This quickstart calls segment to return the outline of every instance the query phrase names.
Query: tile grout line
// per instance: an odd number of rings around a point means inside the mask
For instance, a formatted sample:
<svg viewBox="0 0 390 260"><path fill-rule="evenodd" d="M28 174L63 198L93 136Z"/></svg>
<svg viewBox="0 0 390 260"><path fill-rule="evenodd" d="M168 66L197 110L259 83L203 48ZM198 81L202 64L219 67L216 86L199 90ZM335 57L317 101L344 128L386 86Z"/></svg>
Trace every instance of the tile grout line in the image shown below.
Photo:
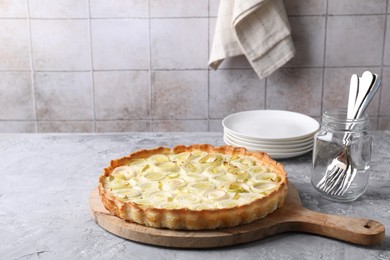
<svg viewBox="0 0 390 260"><path fill-rule="evenodd" d="M93 72L126 72L130 71L135 72L144 71L148 73L149 69L94 69ZM46 70L39 69L35 69L34 72L57 73L64 73L85 72L89 72L92 70L52 70L44 69ZM349 66L326 66L326 68L342 69L345 68L359 68L363 67L370 68L380 68L382 65L353 65ZM205 71L209 69L197 68L193 69L153 69L150 71ZM313 66L289 67L285 66L279 69L322 69L324 66ZM0 69L0 72L30 72L30 69ZM234 70L247 70L245 71L253 70L252 68L218 68L219 71ZM384 68L390 68L390 65L383 65Z"/></svg>
<svg viewBox="0 0 390 260"><path fill-rule="evenodd" d="M90 0L88 0L88 12L89 20L88 18L89 29L89 36L90 56L90 66L91 64L90 76L91 80L92 94L93 120L93 130L96 134L97 131L96 126L96 109L95 90L94 70L93 54L93 50L92 39L93 39L92 34L91 9Z"/></svg>
<svg viewBox="0 0 390 260"><path fill-rule="evenodd" d="M151 7L150 0L148 0L148 27L149 31L148 35L149 39L149 71L148 69L149 75L149 125L149 131L154 132L153 110L154 109L153 102L154 96L153 98L154 92L153 94L152 77L152 55L151 44L152 46L151 39L151 20L150 18L151 14L150 5Z"/></svg>
<svg viewBox="0 0 390 260"><path fill-rule="evenodd" d="M264 84L264 107L263 109L267 110L267 96L268 90L267 92L268 88L268 77L267 77L263 80L265 81Z"/></svg>
<svg viewBox="0 0 390 260"><path fill-rule="evenodd" d="M387 28L388 18L389 14L387 12L389 5L389 0L387 0L386 3L386 10L384 24L384 34L382 44L381 66L380 71L380 75L383 79L384 63L384 57L385 53L386 41L387 30L389 30L389 28ZM378 102L377 115L376 130L380 130L381 109L382 93L382 88L381 87L378 94L379 96L379 100Z"/></svg>
<svg viewBox="0 0 390 260"><path fill-rule="evenodd" d="M217 18L217 16L186 16L149 16L147 17L138 16L118 17L113 16L91 17L92 16L86 17L31 17L30 20L127 20L155 20L162 19L160 20L171 19L189 19L212 18ZM332 16L368 16L387 15L387 10L382 13L351 13L329 14ZM288 17L307 17L324 16L328 15L327 14L288 14ZM6 20L10 19L17 20L22 20L27 18L23 17L0 17L0 20Z"/></svg>
<svg viewBox="0 0 390 260"><path fill-rule="evenodd" d="M323 54L322 73L321 91L320 110L320 116L319 114L320 120L321 120L323 112L324 112L324 98L325 80L326 60L326 55L327 47L326 49L327 41L328 21L328 15L329 5L328 0L326 0L326 9L324 31L324 47Z"/></svg>
<svg viewBox="0 0 390 260"><path fill-rule="evenodd" d="M30 12L30 0L26 0L27 9L27 13L28 17L27 18L28 24L29 44L30 65L30 75L31 81L32 97L33 107L35 118L34 123L35 121L35 132L39 133L38 120L37 106L36 95L35 83L34 70L33 55L32 36Z"/></svg>
<svg viewBox="0 0 390 260"><path fill-rule="evenodd" d="M209 133L211 128L210 123L210 69L208 66L207 73L207 129ZM210 16L210 0L208 0L208 20L207 31L207 35L208 57L210 57Z"/></svg>

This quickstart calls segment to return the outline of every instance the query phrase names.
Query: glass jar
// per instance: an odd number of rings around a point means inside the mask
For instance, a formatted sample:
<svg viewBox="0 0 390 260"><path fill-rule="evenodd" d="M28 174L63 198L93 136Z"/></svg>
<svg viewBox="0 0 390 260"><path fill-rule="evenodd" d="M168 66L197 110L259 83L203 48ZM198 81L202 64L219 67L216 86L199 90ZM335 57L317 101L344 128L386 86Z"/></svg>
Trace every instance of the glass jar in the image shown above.
<svg viewBox="0 0 390 260"><path fill-rule="evenodd" d="M331 109L324 112L322 119L321 129L316 134L314 138L313 159L311 182L317 191L326 199L339 202L343 202L354 201L364 193L368 184L368 170L370 166L372 147L372 138L367 132L369 125L369 119L367 113L357 119L347 120L347 109Z"/></svg>

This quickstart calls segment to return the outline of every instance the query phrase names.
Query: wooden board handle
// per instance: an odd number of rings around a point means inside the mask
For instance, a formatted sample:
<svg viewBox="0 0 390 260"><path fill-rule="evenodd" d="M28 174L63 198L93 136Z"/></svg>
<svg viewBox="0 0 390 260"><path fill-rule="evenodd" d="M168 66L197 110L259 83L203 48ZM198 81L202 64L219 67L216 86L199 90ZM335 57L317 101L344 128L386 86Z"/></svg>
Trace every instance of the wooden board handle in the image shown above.
<svg viewBox="0 0 390 260"><path fill-rule="evenodd" d="M384 225L374 220L363 218L354 218L345 216L325 214L309 210L305 208L300 208L290 212L290 217L289 222L285 223L289 226L290 231L298 231L311 233L325 236L361 245L372 245L377 244L383 241L385 234L385 229Z"/></svg>

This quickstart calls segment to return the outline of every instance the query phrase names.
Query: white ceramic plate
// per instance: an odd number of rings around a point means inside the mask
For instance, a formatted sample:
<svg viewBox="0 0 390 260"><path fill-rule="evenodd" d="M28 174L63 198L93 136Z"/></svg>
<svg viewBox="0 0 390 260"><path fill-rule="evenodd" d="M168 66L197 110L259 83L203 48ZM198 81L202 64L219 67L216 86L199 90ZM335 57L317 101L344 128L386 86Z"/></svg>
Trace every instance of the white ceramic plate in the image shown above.
<svg viewBox="0 0 390 260"><path fill-rule="evenodd" d="M285 141L305 138L314 134L319 128L319 123L314 119L308 116L299 113L279 110L254 110L252 111L247 111L235 113L228 116L223 119L222 124L225 128L236 136L242 138L255 141Z"/></svg>
<svg viewBox="0 0 390 260"><path fill-rule="evenodd" d="M314 137L314 135L311 135L303 139L296 139L298 140L280 142L280 141L276 142L268 141L267 142L253 141L246 139L238 137L233 134L227 130L223 132L225 136L226 136L233 141L241 145L258 145L263 147L272 148L272 147L279 148L299 148L303 146L310 145L308 144L313 143Z"/></svg>
<svg viewBox="0 0 390 260"><path fill-rule="evenodd" d="M276 146L268 145L266 146L240 142L229 137L230 136L225 135L224 138L235 146L240 146L251 149L255 149L262 150L268 153L276 152L281 153L299 152L305 150L309 149L313 147L313 141L309 142L302 146L298 147L294 147Z"/></svg>
<svg viewBox="0 0 390 260"><path fill-rule="evenodd" d="M271 158L276 159L286 159L296 157L302 155L311 151L312 149L311 147L310 149L304 150L298 152L284 153L267 153ZM266 151L258 149L254 149L246 148L250 151L259 151L264 152ZM224 137L224 139L225 143L229 145L235 146L235 145L231 143L227 140L226 141Z"/></svg>

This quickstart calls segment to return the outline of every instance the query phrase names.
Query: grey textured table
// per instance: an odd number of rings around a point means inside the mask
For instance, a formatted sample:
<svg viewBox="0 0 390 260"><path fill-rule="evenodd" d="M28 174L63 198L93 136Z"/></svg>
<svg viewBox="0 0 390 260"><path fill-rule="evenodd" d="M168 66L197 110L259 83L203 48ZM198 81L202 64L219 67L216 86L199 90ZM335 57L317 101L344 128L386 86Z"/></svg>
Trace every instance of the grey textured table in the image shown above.
<svg viewBox="0 0 390 260"><path fill-rule="evenodd" d="M215 145L223 145L222 133L128 133L122 134L0 134L0 259L175 259L198 259L206 257L210 259L390 259L390 236L387 232L384 243L371 247L364 247L310 234L298 233L285 233L247 244L224 248L201 250L163 248L132 242L108 233L92 221L89 211L88 197L90 193L96 186L102 168L106 166L111 159L123 156L136 149L163 146L172 147L177 144L208 143ZM374 147L369 186L365 194L355 202L342 204L327 201L318 196L310 185L311 153L298 157L281 161L285 166L290 180L298 188L304 206L315 211L374 219L384 224L388 233L390 230L390 132L373 132L374 140Z"/></svg>

